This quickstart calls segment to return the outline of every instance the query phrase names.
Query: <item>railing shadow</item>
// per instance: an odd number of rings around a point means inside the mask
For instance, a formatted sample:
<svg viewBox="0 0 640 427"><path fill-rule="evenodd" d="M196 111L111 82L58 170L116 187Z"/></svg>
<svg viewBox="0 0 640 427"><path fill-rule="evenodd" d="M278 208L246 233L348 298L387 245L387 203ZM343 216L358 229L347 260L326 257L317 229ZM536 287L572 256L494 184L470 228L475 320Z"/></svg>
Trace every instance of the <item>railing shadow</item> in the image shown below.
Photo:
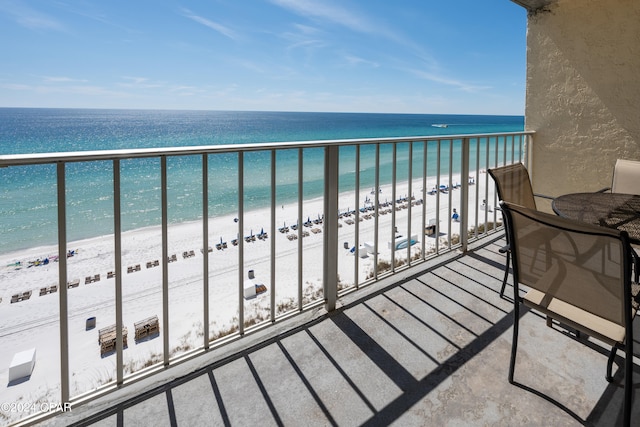
<svg viewBox="0 0 640 427"><path fill-rule="evenodd" d="M446 383L465 373L462 369L491 346L506 344L499 341L513 326L513 313L508 302L497 297L504 265L477 253L470 257L459 257L452 261L458 265L445 264L409 276L303 325L277 335L170 382L154 388L71 425L85 426L114 417L118 426L124 425L125 413L137 405L152 400L166 402L170 425L180 425L177 407L182 404L175 398L176 390L199 378L206 378L211 390L210 397L192 395L194 400L204 399L212 410L216 411L219 422L227 426L236 424L234 414L240 404L251 406L253 402L239 402L225 393L231 385L221 382L235 379L248 382L232 386L253 390L246 399L258 399L263 412L254 416L268 424L289 425L296 398L302 398L314 411L314 420L321 418L326 425L341 425L340 414L346 409L337 407L332 395L340 385L349 389L339 396L354 395L362 411L352 420L359 425L376 426L400 422L419 403ZM585 425L614 425L619 417L623 391L620 386L621 368L616 373L614 382L608 385L587 419L582 419L575 411L521 379L512 386L507 381L508 357L498 364L505 369L501 378L483 378L483 380L504 382L507 392L513 386L532 394L531 399L540 398L561 410L578 423ZM396 342L404 343L401 351L419 355L433 368L419 377L394 354L397 349L389 346ZM373 383L362 379L375 376L385 380L395 392L382 402L371 388ZM454 350L447 356L421 341L419 334L430 334L444 346ZM467 337L462 345L437 326L445 324ZM344 361L355 354L363 370L371 372L354 371L354 365ZM606 350L589 344L587 340L571 337L606 355ZM221 374L220 368L229 369L235 363L235 374ZM290 397L275 392L283 388L294 391ZM298 385L282 387L276 383L281 374L281 381ZM351 403L345 400L337 402L348 409ZM536 314L524 308L520 316ZM330 379L319 381L317 377L325 373ZM432 300L444 300L444 308ZM384 334L385 340L376 339L377 333ZM471 284L477 286L477 292L470 291ZM474 396L461 396L460 399L474 399ZM418 332L410 329L418 324Z"/></svg>

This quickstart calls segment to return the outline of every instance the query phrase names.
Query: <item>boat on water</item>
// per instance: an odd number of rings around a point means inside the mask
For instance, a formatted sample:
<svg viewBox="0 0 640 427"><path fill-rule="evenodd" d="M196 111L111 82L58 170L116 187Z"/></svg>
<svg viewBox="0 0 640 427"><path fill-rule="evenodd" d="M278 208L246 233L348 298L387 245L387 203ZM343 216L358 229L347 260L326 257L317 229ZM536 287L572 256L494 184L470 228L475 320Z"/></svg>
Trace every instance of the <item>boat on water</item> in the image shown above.
<svg viewBox="0 0 640 427"><path fill-rule="evenodd" d="M433 127L443 128L447 128L449 126L446 124L432 124Z"/></svg>

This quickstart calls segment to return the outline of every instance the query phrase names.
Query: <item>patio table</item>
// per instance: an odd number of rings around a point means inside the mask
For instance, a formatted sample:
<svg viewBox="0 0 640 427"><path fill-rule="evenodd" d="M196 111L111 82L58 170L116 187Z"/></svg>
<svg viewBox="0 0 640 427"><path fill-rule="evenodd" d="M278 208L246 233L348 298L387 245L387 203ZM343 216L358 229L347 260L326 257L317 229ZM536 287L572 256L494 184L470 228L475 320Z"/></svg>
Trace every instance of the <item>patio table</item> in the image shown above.
<svg viewBox="0 0 640 427"><path fill-rule="evenodd" d="M636 195L620 193L594 192L587 193L573 193L560 196L552 200L552 209L559 216L588 223L626 231L629 235L631 243L640 244L640 195Z"/></svg>

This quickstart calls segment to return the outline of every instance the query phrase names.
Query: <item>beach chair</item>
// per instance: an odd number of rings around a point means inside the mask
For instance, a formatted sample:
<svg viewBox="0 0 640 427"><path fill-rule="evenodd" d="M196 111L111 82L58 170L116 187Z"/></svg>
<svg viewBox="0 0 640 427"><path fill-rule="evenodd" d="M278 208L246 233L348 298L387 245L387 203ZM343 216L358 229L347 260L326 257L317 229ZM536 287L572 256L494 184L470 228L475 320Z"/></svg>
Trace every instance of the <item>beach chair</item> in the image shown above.
<svg viewBox="0 0 640 427"><path fill-rule="evenodd" d="M137 342L145 338L151 337L159 334L159 321L157 315L134 323L135 335L135 341Z"/></svg>
<svg viewBox="0 0 640 427"><path fill-rule="evenodd" d="M506 220L513 266L514 306L513 338L509 371L509 380L513 385L517 351L520 314L520 305L524 304L554 320L611 346L606 368L606 379L612 381L612 367L618 348L625 351L624 381L624 425L629 426L632 400L633 350L633 332L632 325L638 306L636 299L640 287L631 281L631 271L632 259L629 238L627 232L575 221L502 201L500 205ZM527 287L528 291L520 299L520 285ZM535 337L535 334L527 334L524 338Z"/></svg>
<svg viewBox="0 0 640 427"><path fill-rule="evenodd" d="M499 200L523 206L532 209L537 210L535 197L539 197L547 199L552 199L552 197L539 194L534 194L528 172L522 163L517 163L487 170L495 182ZM500 297L503 297L508 278L511 263L509 258L511 257L508 236L506 233L507 244L498 251L506 254L506 260L505 271L500 292Z"/></svg>

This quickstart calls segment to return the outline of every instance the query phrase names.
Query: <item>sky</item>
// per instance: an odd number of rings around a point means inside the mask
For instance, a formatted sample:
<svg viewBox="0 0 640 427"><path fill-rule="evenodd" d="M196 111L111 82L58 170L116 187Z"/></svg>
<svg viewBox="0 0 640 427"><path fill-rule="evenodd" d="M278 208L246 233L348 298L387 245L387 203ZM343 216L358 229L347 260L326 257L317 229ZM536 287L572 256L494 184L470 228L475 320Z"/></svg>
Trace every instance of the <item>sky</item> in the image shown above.
<svg viewBox="0 0 640 427"><path fill-rule="evenodd" d="M526 51L526 10L509 0L198 0L0 0L0 107L101 108L404 113L524 115Z"/></svg>

